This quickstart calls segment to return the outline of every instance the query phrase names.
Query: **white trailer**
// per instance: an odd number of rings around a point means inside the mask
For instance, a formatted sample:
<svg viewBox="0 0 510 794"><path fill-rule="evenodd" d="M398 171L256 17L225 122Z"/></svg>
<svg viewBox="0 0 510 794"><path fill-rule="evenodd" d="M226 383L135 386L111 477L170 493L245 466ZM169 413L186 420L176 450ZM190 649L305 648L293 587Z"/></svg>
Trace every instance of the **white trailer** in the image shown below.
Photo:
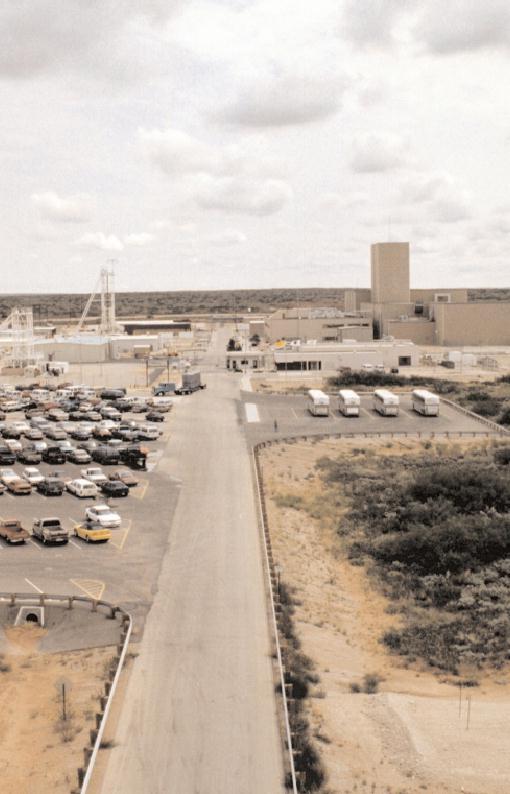
<svg viewBox="0 0 510 794"><path fill-rule="evenodd" d="M379 413L384 416L397 416L399 412L399 397L388 390L384 389L378 389L374 392L373 399L373 408Z"/></svg>
<svg viewBox="0 0 510 794"><path fill-rule="evenodd" d="M427 390L417 389L412 392L412 407L415 412L425 416L438 416L439 412L440 400L438 396Z"/></svg>
<svg viewBox="0 0 510 794"><path fill-rule="evenodd" d="M329 396L320 390L314 389L308 390L308 411L314 416L329 416L329 407L330 403Z"/></svg>
<svg viewBox="0 0 510 794"><path fill-rule="evenodd" d="M344 389L346 390L340 390L338 394L338 407L340 412L345 416L359 416L360 408L360 398L358 394L352 390Z"/></svg>

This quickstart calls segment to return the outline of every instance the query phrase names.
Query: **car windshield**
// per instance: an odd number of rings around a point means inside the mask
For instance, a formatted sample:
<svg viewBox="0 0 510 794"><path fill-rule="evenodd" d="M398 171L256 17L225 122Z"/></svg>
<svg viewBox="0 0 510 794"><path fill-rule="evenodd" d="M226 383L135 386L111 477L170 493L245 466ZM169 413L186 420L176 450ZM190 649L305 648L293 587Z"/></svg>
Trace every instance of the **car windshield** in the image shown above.
<svg viewBox="0 0 510 794"><path fill-rule="evenodd" d="M102 515L108 514L111 512L109 508L105 507L99 507L95 508L94 512L99 515L104 514Z"/></svg>

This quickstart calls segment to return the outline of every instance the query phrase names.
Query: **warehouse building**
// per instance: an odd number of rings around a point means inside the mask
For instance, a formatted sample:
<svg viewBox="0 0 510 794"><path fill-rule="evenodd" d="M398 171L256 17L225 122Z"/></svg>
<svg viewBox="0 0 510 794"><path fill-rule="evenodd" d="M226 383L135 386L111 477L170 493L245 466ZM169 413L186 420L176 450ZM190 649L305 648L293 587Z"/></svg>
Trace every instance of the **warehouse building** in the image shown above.
<svg viewBox="0 0 510 794"><path fill-rule="evenodd" d="M277 310L264 322L263 335L260 334L260 324L256 323L259 331L255 331L255 324L253 324L253 332L272 343L281 340L300 340L304 341L313 340L320 342L342 342L346 340L367 341L372 339L372 323L370 313L361 314L355 311L345 312L329 307L299 307L288 309ZM250 335L252 335L252 322L250 323Z"/></svg>

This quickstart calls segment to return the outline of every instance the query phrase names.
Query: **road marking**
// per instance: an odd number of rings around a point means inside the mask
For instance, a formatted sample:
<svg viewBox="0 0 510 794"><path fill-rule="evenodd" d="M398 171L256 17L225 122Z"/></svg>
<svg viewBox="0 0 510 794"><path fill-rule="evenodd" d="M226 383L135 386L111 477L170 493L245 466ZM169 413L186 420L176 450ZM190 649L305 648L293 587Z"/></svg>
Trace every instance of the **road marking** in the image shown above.
<svg viewBox="0 0 510 794"><path fill-rule="evenodd" d="M102 596L106 586L104 582L100 580L87 579L79 580L70 579L69 581L76 587L83 591L88 596L96 600L100 600Z"/></svg>
<svg viewBox="0 0 510 794"><path fill-rule="evenodd" d="M298 420L299 418L295 410L296 409L291 408L291 411L295 419Z"/></svg>
<svg viewBox="0 0 510 794"><path fill-rule="evenodd" d="M31 538L28 539L31 544L36 547L39 552L42 553L42 550L40 544L35 541Z"/></svg>
<svg viewBox="0 0 510 794"><path fill-rule="evenodd" d="M140 480L138 485L130 489L129 496L135 498L142 501L145 496L149 484L149 480Z"/></svg>
<svg viewBox="0 0 510 794"><path fill-rule="evenodd" d="M366 415L372 422L373 420L374 422L375 418L366 408L360 407L360 411Z"/></svg>
<svg viewBox="0 0 510 794"><path fill-rule="evenodd" d="M27 578L25 578L25 581L39 593L42 593L45 592L38 587L30 580Z"/></svg>
<svg viewBox="0 0 510 794"><path fill-rule="evenodd" d="M399 411L410 418L414 418L414 416L407 411L401 406L399 407Z"/></svg>
<svg viewBox="0 0 510 794"><path fill-rule="evenodd" d="M120 551L122 551L129 533L132 525L132 521L128 520L126 527L116 531L116 536L113 538L113 534L109 542ZM122 538L120 538L120 533L123 533Z"/></svg>
<svg viewBox="0 0 510 794"><path fill-rule="evenodd" d="M245 407L246 421L249 423L260 422L260 418L258 408L255 403L245 403Z"/></svg>
<svg viewBox="0 0 510 794"><path fill-rule="evenodd" d="M70 543L81 551L82 553L83 549L76 541L75 541L71 538L69 538L69 543Z"/></svg>

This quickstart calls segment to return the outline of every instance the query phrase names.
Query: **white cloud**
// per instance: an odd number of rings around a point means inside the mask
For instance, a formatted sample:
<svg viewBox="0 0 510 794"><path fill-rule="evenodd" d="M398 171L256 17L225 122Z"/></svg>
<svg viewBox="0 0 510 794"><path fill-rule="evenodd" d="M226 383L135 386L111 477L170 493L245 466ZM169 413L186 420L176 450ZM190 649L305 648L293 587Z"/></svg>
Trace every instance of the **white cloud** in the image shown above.
<svg viewBox="0 0 510 794"><path fill-rule="evenodd" d="M257 180L242 176L236 177L227 176L218 178L210 177L203 179L195 194L195 199L201 208L211 210L221 210L231 213L237 213L258 216L264 216L272 214L282 209L285 204L292 198L292 192L288 184L281 180Z"/></svg>
<svg viewBox="0 0 510 794"><path fill-rule="evenodd" d="M350 164L353 171L357 173L373 173L390 171L399 168L405 163L407 145L400 136L388 133L368 133L357 139L354 144L354 151Z"/></svg>
<svg viewBox="0 0 510 794"><path fill-rule="evenodd" d="M52 191L41 193L31 194L31 201L38 210L41 217L45 220L60 223L82 223L88 221L92 213L92 208L93 200L91 196L84 194L65 196L60 196L56 193Z"/></svg>
<svg viewBox="0 0 510 794"><path fill-rule="evenodd" d="M235 146L213 147L184 132L172 129L148 131L141 129L138 134L144 151L151 161L167 174L185 179L185 185L191 196L202 209L213 209L262 216L279 211L292 196L291 187L280 178L281 166L278 160L257 151L259 141L249 140Z"/></svg>
<svg viewBox="0 0 510 794"><path fill-rule="evenodd" d="M340 30L341 35L359 45L366 45L385 46L393 40L396 26L400 19L402 12L412 7L407 0L364 0L345 0Z"/></svg>
<svg viewBox="0 0 510 794"><path fill-rule="evenodd" d="M243 244L248 240L245 234L238 230L228 229L213 235L209 238L208 242L215 246L222 247L228 247Z"/></svg>
<svg viewBox="0 0 510 794"><path fill-rule="evenodd" d="M133 233L128 235L124 237L124 244L137 247L142 247L151 243L156 239L153 234L141 232L142 233Z"/></svg>
<svg viewBox="0 0 510 794"><path fill-rule="evenodd" d="M168 174L177 174L196 173L216 171L220 168L220 158L214 148L193 137L187 133L180 130L170 128L163 130L156 129L148 130L140 128L138 134L144 153L155 164Z"/></svg>
<svg viewBox="0 0 510 794"><path fill-rule="evenodd" d="M135 21L141 34L144 26L161 26L181 5L180 0L144 0L143 4L134 0L127 0L120 5L116 0L40 0L4 0L0 5L0 38L2 45L0 52L0 75L17 78L27 78L41 73L54 72L65 74L69 69L94 71L98 76L101 69L116 72L117 76L135 76L133 42L129 48L125 42Z"/></svg>
<svg viewBox="0 0 510 794"><path fill-rule="evenodd" d="M444 54L474 50L489 47L510 47L510 6L507 0L490 0L490 3L485 3L480 0L449 0L445 3L441 0L429 0L424 6L424 11L414 30L416 38L422 41L434 52Z"/></svg>
<svg viewBox="0 0 510 794"><path fill-rule="evenodd" d="M472 214L472 198L471 193L460 185L450 174L443 172L435 173L418 173L408 176L402 184L400 199L406 205L410 203L424 206L430 220L447 223L452 223L470 218Z"/></svg>
<svg viewBox="0 0 510 794"><path fill-rule="evenodd" d="M234 124L250 127L279 127L312 122L326 118L338 112L347 81L337 75L323 74L316 75L311 74L290 73L285 72L253 75L239 88L236 96L223 109L217 117Z"/></svg>
<svg viewBox="0 0 510 794"><path fill-rule="evenodd" d="M94 233L87 233L74 242L79 247L96 249L109 252L118 252L123 250L124 246L120 239L116 236L112 234L107 235L102 232L98 232Z"/></svg>

